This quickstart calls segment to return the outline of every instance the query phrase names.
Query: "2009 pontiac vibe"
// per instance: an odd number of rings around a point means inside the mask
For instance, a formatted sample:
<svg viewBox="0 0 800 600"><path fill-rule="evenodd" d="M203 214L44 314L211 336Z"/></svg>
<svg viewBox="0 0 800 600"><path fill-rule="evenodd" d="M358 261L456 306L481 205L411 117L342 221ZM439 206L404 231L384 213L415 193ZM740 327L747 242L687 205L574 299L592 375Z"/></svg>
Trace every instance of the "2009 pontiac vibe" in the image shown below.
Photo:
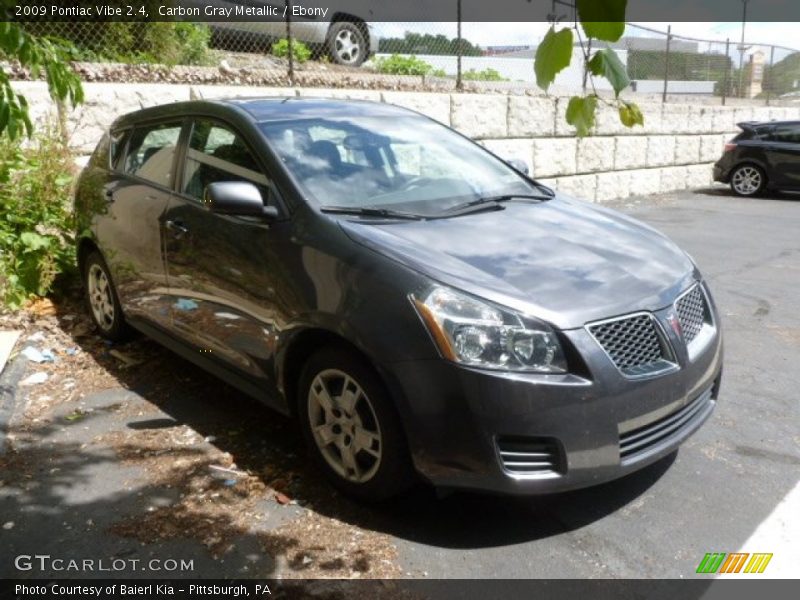
<svg viewBox="0 0 800 600"><path fill-rule="evenodd" d="M556 193L451 129L414 112L385 104L296 98L188 102L150 108L118 118L101 141L77 184L78 255L92 317L103 336L118 340L134 327L276 409L298 418L314 458L339 489L363 499L381 499L400 492L418 475L438 486L472 488L512 494L550 492L592 485L625 475L674 451L713 411L721 380L722 348L718 317L707 285L690 257L657 231L621 214Z"/></svg>

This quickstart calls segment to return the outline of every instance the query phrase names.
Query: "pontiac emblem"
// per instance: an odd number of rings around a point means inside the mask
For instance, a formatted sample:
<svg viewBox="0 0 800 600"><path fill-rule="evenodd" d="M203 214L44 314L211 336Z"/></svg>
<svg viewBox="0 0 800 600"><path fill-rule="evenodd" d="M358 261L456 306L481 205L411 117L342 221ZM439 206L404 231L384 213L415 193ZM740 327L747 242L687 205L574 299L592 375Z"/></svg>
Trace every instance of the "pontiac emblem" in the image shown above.
<svg viewBox="0 0 800 600"><path fill-rule="evenodd" d="M683 336L682 328L680 322L678 318L674 313L670 313L667 317L667 320L671 328L672 328L676 335L682 338Z"/></svg>

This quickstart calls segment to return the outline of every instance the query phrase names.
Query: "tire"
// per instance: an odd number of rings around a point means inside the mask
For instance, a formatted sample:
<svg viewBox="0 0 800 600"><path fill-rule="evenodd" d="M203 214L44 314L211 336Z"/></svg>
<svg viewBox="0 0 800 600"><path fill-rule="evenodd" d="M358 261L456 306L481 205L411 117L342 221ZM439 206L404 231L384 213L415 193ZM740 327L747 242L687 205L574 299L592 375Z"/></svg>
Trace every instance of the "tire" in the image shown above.
<svg viewBox="0 0 800 600"><path fill-rule="evenodd" d="M368 40L362 28L357 23L342 21L333 24L330 28L327 41L327 48L330 58L337 64L356 67L360 66L367 58L369 53Z"/></svg>
<svg viewBox="0 0 800 600"><path fill-rule="evenodd" d="M731 174L730 181L730 186L733 193L739 196L748 197L758 196L763 193L767 184L767 179L763 169L752 164L743 164L736 167Z"/></svg>
<svg viewBox="0 0 800 600"><path fill-rule="evenodd" d="M413 472L405 438L399 418L379 377L360 356L345 348L331 346L319 350L310 357L302 370L298 387L298 415L303 434L314 461L323 471L334 486L347 495L363 501L376 502L388 499L407 489L413 481Z"/></svg>
<svg viewBox="0 0 800 600"><path fill-rule="evenodd" d="M124 341L130 338L132 331L125 321L121 306L108 267L99 252L93 250L86 258L83 264L82 275L86 302L91 316L101 336L112 341Z"/></svg>

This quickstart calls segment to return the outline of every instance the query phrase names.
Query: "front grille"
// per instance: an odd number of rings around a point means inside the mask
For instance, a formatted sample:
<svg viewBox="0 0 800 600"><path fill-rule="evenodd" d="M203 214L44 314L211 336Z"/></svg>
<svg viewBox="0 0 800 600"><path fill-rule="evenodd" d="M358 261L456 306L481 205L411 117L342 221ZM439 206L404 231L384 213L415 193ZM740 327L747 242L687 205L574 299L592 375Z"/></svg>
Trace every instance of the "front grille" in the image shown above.
<svg viewBox="0 0 800 600"><path fill-rule="evenodd" d="M675 306L676 311L683 333L684 338L687 345L695 339L702 329L705 324L709 322L710 316L704 295L698 283L676 301Z"/></svg>
<svg viewBox="0 0 800 600"><path fill-rule="evenodd" d="M590 325L588 330L609 356L620 371L629 376L644 375L670 366L666 347L651 315L646 313L634 315Z"/></svg>
<svg viewBox="0 0 800 600"><path fill-rule="evenodd" d="M529 475L556 475L564 472L563 455L558 444L555 440L544 438L512 437L503 437L496 440L500 457L504 469L511 473Z"/></svg>
<svg viewBox="0 0 800 600"><path fill-rule="evenodd" d="M654 422L620 435L620 456L623 464L634 461L654 447L660 445L680 436L683 432L690 428L706 414L706 410L713 401L713 389L709 388L690 403L676 411Z"/></svg>

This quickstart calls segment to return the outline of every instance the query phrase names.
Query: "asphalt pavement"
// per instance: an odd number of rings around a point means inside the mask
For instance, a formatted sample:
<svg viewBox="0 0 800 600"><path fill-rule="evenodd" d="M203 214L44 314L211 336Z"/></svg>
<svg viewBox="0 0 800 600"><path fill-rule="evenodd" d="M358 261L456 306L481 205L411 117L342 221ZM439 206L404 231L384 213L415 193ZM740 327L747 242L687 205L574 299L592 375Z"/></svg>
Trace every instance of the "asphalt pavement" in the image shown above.
<svg viewBox="0 0 800 600"><path fill-rule="evenodd" d="M363 507L336 496L306 462L290 424L168 352L158 350L157 367L129 376L120 371L119 386L58 407L53 416L14 434L30 459L11 466L0 489L0 522L13 524L0 534L4 556L41 552L85 555L193 558L206 576L275 576L287 571L301 574L314 557L291 550L302 546L303 528L291 529L291 540L281 531L305 518L340 528L327 537L352 538L351 553L367 531L394 576L460 578L628 577L633 578L696 577L695 570L706 552L773 552L770 572L793 574L797 555L797 537L755 536L774 516L775 509L797 485L800 474L800 209L800 197L737 198L720 188L625 200L615 207L665 232L692 255L711 287L722 318L726 353L723 384L717 408L710 421L672 456L626 478L590 489L547 497L509 498L457 492L441 499L424 487L382 507ZM269 496L248 508L265 513L256 531L231 520L215 521L232 543L219 559L202 536L187 540L174 533L152 539L113 533L121 517L140 519L159 507L177 503L183 492L166 479L142 483L143 476L158 463L126 460L103 446L109 432L126 429L128 443L138 431L176 428L171 439L192 441L198 450L232 454L239 466L300 501L281 507ZM279 459L283 469L294 471L290 486L281 487L261 464ZM3 564L0 572L6 576L33 576ZM365 575L380 576L387 572L366 567ZM163 386L153 379L158 376L175 384ZM337 566L330 575L349 576ZM158 458L159 450L147 454L148 462ZM165 450L164 461L177 460ZM755 538L761 546L746 547Z"/></svg>

